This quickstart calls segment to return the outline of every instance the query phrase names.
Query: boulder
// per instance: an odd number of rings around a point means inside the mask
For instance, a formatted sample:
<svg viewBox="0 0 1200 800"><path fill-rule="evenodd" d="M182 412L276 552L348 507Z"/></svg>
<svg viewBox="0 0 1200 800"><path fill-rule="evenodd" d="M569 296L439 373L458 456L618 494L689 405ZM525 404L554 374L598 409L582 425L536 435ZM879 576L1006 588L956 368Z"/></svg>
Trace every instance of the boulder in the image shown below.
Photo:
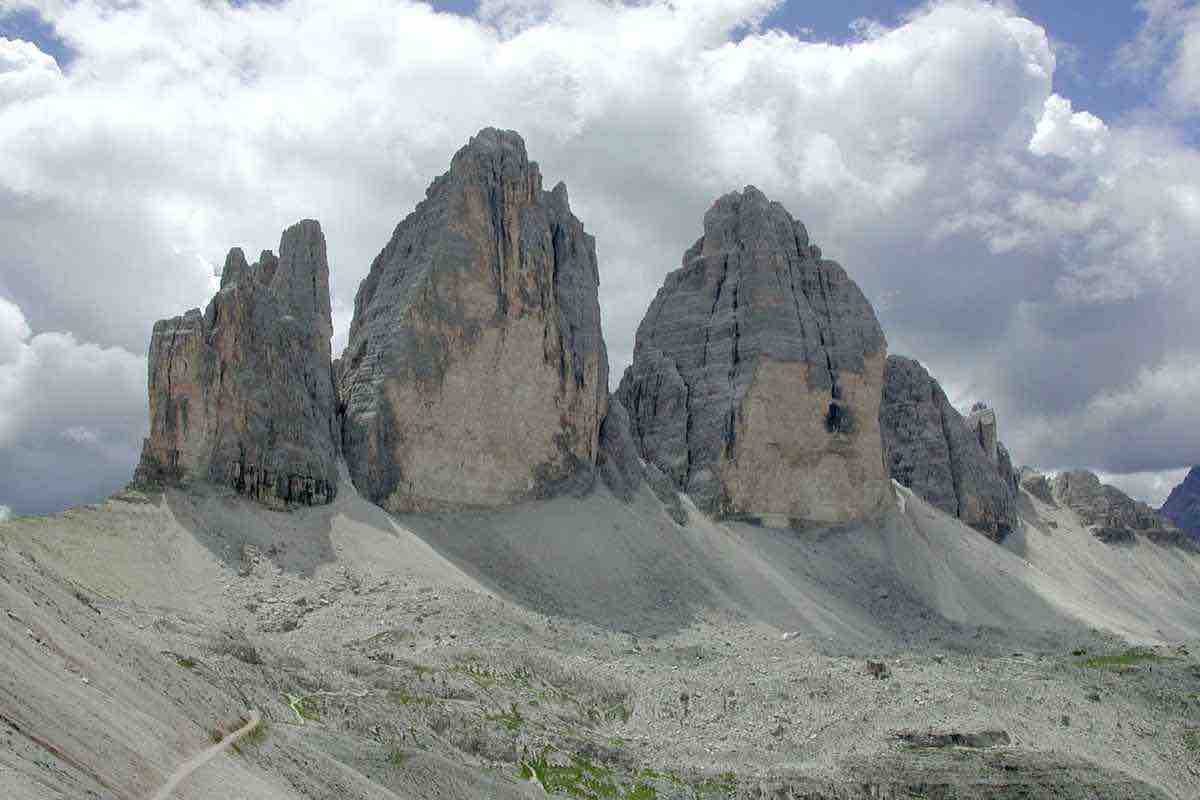
<svg viewBox="0 0 1200 800"><path fill-rule="evenodd" d="M134 480L142 482L168 482L201 479L228 485L272 508L329 503L336 495L338 442L335 399L330 360L331 319L325 239L318 223L307 219L283 231L278 258L268 250L254 265L248 265L240 248L229 251L218 290L203 314L197 309L154 325L149 354L149 396L150 430Z"/></svg>
<svg viewBox="0 0 1200 800"><path fill-rule="evenodd" d="M595 241L571 212L564 184L543 191L541 173L516 132L485 129L454 155L449 171L433 181L421 203L399 224L358 289L348 345L338 365L338 391L343 413L343 449L352 479L361 493L392 512L499 506L560 492L590 489L598 456L600 431L608 400L608 359L601 334Z"/></svg>
<svg viewBox="0 0 1200 800"><path fill-rule="evenodd" d="M887 343L873 310L860 290L837 263L822 258L802 224L752 186L719 198L704 217L704 234L684 255L681 268L668 275L638 329L633 363L625 372L617 396L629 413L633 437L644 460L658 469L708 513L781 525L844 523L876 515L888 504L892 493L881 457L878 412Z"/></svg>
<svg viewBox="0 0 1200 800"><path fill-rule="evenodd" d="M930 503L999 542L1017 525L1016 480L1008 453L998 439L995 413L989 409L977 408L965 419L951 404L937 381L915 360L893 355L887 359L880 412L880 425L885 463L891 477Z"/></svg>

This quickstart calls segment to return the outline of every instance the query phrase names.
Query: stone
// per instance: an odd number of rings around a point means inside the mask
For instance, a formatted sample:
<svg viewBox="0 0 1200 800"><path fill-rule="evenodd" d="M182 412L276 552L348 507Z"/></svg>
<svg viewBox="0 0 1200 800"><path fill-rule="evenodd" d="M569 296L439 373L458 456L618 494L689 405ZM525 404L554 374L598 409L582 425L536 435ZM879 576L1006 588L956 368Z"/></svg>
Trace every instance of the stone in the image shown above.
<svg viewBox="0 0 1200 800"><path fill-rule="evenodd" d="M922 497L927 502L999 542L1019 524L1016 507L1017 481L1008 452L999 441L995 412L983 406L965 418L951 405L940 385L916 360L894 355L887 359L880 411L880 425L884 458L890 477Z"/></svg>
<svg viewBox="0 0 1200 800"><path fill-rule="evenodd" d="M325 239L318 223L307 219L283 231L278 258L266 251L255 265L248 265L242 251L235 247L227 256L219 290L202 314L198 308L155 324L149 351L149 396L150 430L134 482L153 483L205 480L226 485L274 509L332 502L337 491L338 430L330 357L331 319Z"/></svg>
<svg viewBox="0 0 1200 800"><path fill-rule="evenodd" d="M393 513L504 506L523 500L591 489L599 452L600 427L608 408L608 360L601 333L595 241L571 212L564 184L545 192L537 163L529 160L520 135L488 128L479 133L454 155L449 171L434 180L421 203L398 226L358 289L347 347L337 366L338 393L343 414L342 442L351 477L361 494Z"/></svg>
<svg viewBox="0 0 1200 800"><path fill-rule="evenodd" d="M1143 502L1136 501L1115 487L1102 483L1096 474L1084 469L1060 472L1052 481L1053 496L1056 502L1073 510L1084 525L1090 528L1097 538L1108 543L1134 543L1138 534L1160 543L1178 543L1183 536L1168 519Z"/></svg>
<svg viewBox="0 0 1200 800"><path fill-rule="evenodd" d="M1194 466L1180 484L1173 489L1161 509L1161 513L1173 521L1176 526L1196 539L1200 541L1200 466Z"/></svg>
<svg viewBox="0 0 1200 800"><path fill-rule="evenodd" d="M874 312L861 291L837 263L821 258L802 224L752 186L719 198L704 217L704 235L684 254L681 268L668 275L638 329L632 366L626 370L616 395L630 415L633 436L644 461L660 470L703 511L720 517L752 520L775 526L845 523L879 515L891 502L892 490L881 460L878 409L887 344Z"/></svg>

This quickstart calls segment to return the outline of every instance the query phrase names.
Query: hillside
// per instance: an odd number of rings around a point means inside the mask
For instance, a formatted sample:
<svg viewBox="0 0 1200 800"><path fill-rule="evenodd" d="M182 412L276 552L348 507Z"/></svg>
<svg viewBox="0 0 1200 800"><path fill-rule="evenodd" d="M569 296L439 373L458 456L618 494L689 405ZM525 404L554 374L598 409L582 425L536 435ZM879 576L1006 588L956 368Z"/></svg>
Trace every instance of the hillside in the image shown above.
<svg viewBox="0 0 1200 800"><path fill-rule="evenodd" d="M953 797L1017 797L1032 789L1063 797L1191 797L1199 786L1189 732L1200 610L1185 601L1200 589L1200 558L1147 540L1119 548L1094 538L1070 512L1021 494L1024 526L999 546L901 488L896 504L879 523L799 531L714 522L691 508L687 526L676 526L648 488L627 506L604 491L499 510L391 517L360 498L344 478L334 503L281 515L214 486L123 495L98 506L3 524L0 700L7 729L0 771L15 798L150 797L175 768L256 709L268 723L260 738L202 766L179 787L177 797L544 797L522 774L538 773L550 789L586 765L620 792L645 784L659 797L746 796L771 786L820 797L866 797L864 786L915 798L923 786L955 787ZM989 749L910 748L893 736L899 731L1005 731L1010 743ZM1152 646L1144 654L1086 666L1087 657L1124 653L1133 644ZM891 676L877 681L864 667L879 658Z"/></svg>

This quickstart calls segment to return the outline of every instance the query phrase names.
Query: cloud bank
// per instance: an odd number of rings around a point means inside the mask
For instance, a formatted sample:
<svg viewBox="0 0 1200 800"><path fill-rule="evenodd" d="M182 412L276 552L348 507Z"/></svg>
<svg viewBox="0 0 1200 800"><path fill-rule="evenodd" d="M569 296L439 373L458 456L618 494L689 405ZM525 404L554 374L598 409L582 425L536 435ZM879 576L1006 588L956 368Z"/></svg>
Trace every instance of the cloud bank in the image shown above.
<svg viewBox="0 0 1200 800"><path fill-rule="evenodd" d="M298 0L248 4L171 0L145 4L0 0L0 7L36 6L77 56L65 72L29 43L0 39L0 239L0 291L12 320L0 335L0 385L19 398L52 386L74 398L97 392L98 403L36 402L34 412L0 409L0 471L23 475L39 507L92 491L63 459L67 454L89 474L129 477L144 421L144 358L152 321L204 303L215 287L214 270L229 247L274 248L281 228L304 216L321 219L330 247L337 349L344 343L355 290L378 249L467 137L486 124L520 130L549 181L566 180L574 209L598 240L605 330L616 377L631 356L635 328L663 277L699 235L703 212L721 193L753 183L804 221L815 241L846 266L878 308L893 351L921 358L960 404L983 398L996 407L1017 460L1055 469L1082 465L1112 473L1160 473L1200 461L1200 427L1188 400L1200 385L1196 240L1200 240L1200 156L1175 127L1189 96L1191 37L1154 38L1154 16L1123 57L1134 60L1140 47L1168 66L1154 73L1167 100L1127 120L1103 120L1052 92L1057 60L1050 36L1011 5L951 0L927 4L894 27L862 23L848 44L822 43L759 27L777 0L650 0L633 6L589 0L488 0L473 20L404 0ZM27 502L2 488L0 500L21 512ZM38 460L32 447L53 440L61 448ZM37 485L63 484L52 500ZM89 408L106 408L106 427Z"/></svg>

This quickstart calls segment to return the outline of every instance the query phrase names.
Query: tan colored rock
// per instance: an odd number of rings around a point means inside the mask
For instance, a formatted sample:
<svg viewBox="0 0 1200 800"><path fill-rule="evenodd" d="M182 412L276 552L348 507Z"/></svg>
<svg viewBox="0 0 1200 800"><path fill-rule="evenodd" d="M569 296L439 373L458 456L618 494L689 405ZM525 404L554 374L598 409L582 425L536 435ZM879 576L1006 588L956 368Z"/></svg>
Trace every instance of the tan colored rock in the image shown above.
<svg viewBox="0 0 1200 800"><path fill-rule="evenodd" d="M803 225L753 187L721 197L705 215L703 237L684 254L682 267L668 276L639 327L633 364L626 372L617 395L630 415L632 432L643 458L666 474L705 511L720 516L754 519L772 525L836 524L869 518L883 511L893 494L883 462L878 416L886 350L885 337L866 298L842 268L811 245Z"/></svg>
<svg viewBox="0 0 1200 800"><path fill-rule="evenodd" d="M345 455L355 484L363 494L393 512L499 506L568 489L590 487L599 450L599 429L607 408L608 363L600 328L594 241L570 211L565 186L544 192L537 164L527 159L524 143L516 133L486 129L455 155L449 172L433 181L422 204L400 224L359 288L348 346L338 365Z"/></svg>
<svg viewBox="0 0 1200 800"><path fill-rule="evenodd" d="M225 484L274 509L328 503L336 495L338 439L330 358L331 325L325 240L318 224L310 219L293 226L282 235L279 258L266 251L255 265L248 266L240 248L230 251L222 276L221 288L202 315L198 309L154 325L149 356L149 394L150 430L134 480L141 482L204 480Z"/></svg>

